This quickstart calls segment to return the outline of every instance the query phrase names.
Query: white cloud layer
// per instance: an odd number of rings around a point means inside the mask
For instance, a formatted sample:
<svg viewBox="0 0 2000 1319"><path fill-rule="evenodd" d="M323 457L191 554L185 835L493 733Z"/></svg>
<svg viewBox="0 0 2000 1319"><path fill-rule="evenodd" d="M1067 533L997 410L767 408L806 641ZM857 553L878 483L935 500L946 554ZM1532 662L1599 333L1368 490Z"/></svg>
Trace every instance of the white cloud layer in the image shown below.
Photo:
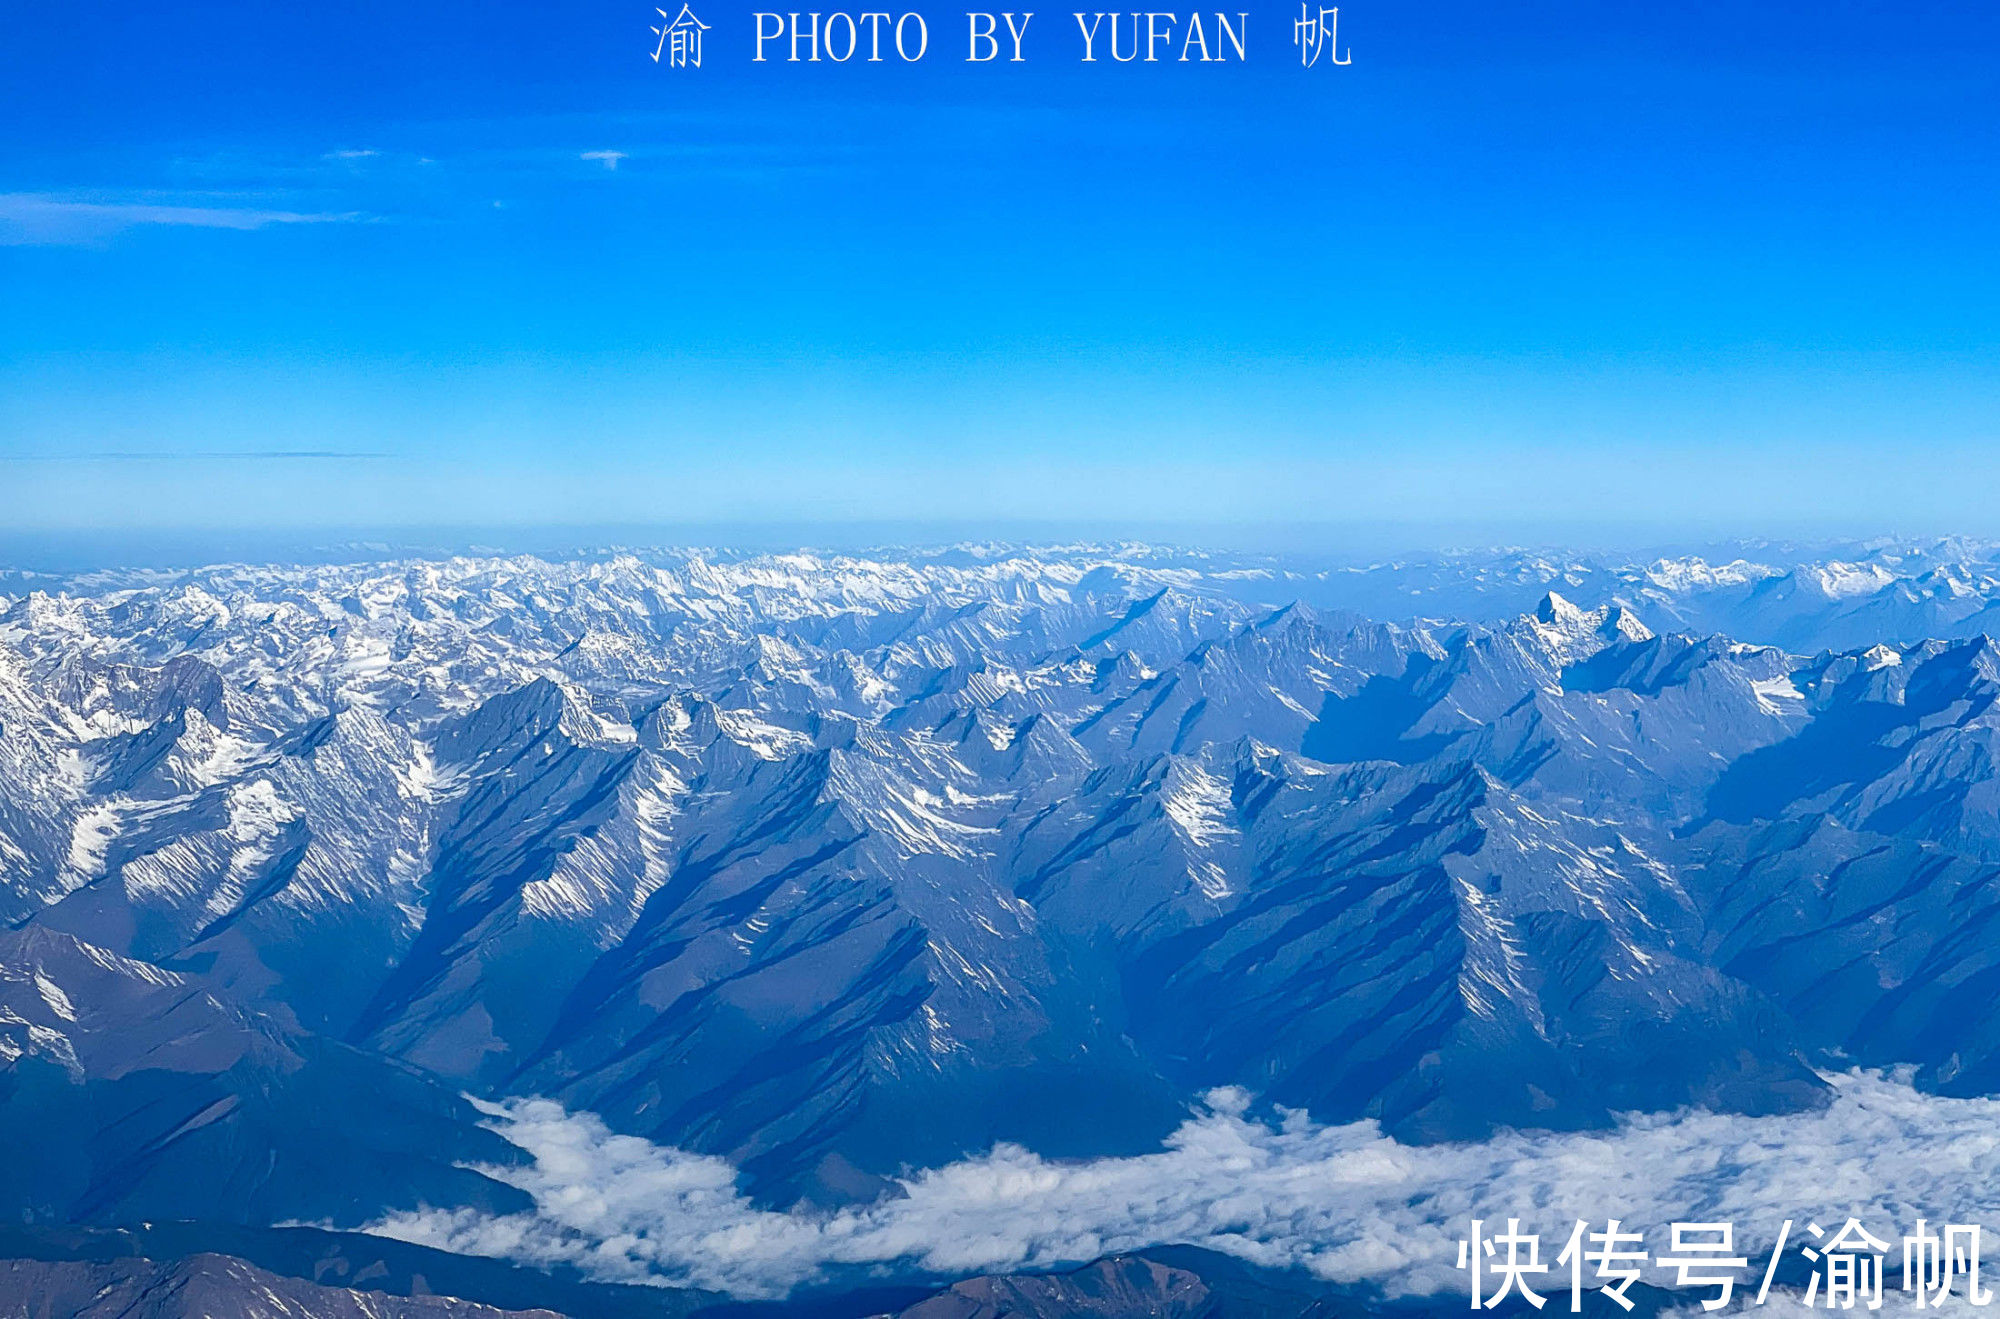
<svg viewBox="0 0 2000 1319"><path fill-rule="evenodd" d="M1767 1247L1784 1218L1836 1227L1851 1213L1894 1244L1917 1220L1993 1223L2000 1193L2000 1099L1940 1099L1878 1073L1832 1077L1837 1098L1822 1112L1764 1119L1696 1112L1629 1117L1613 1132L1508 1134L1480 1143L1409 1147L1384 1136L1372 1122L1322 1127L1295 1113L1272 1125L1250 1119L1242 1092L1217 1090L1156 1154L1060 1163L1011 1147L903 1178L902 1195L838 1212L761 1210L740 1194L728 1162L610 1133L598 1118L535 1099L492 1108L494 1128L534 1156L529 1168L486 1170L531 1194L537 1211L508 1217L438 1210L392 1216L369 1230L426 1246L546 1265L565 1261L604 1281L683 1283L753 1297L778 1296L841 1265L956 1275L1048 1268L1166 1243L1199 1245L1266 1266L1297 1266L1331 1282L1376 1284L1391 1296L1464 1293L1455 1250L1469 1218L1518 1218L1541 1233L1550 1265L1575 1220L1617 1217L1648 1232L1647 1248L1663 1253L1671 1221L1734 1221L1740 1250ZM1754 1259L1743 1284L1754 1290L1763 1261Z"/></svg>

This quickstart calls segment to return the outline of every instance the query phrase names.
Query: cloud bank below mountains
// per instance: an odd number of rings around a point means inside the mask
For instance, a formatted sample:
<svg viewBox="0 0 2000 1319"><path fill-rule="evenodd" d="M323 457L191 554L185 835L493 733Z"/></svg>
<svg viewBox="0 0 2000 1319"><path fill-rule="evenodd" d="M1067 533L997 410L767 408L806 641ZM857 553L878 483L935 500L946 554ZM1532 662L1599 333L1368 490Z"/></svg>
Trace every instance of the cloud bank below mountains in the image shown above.
<svg viewBox="0 0 2000 1319"><path fill-rule="evenodd" d="M1697 1112L1629 1117L1612 1132L1505 1134L1481 1143L1410 1147L1383 1136L1372 1122L1323 1127L1294 1112L1259 1122L1242 1091L1216 1090L1156 1154L1058 1163L1013 1146L903 1178L901 1195L841 1211L763 1210L738 1192L729 1162L611 1133L597 1117L536 1099L489 1107L495 1129L534 1156L531 1167L485 1170L528 1191L537 1211L508 1217L442 1209L395 1215L369 1230L422 1245L543 1265L567 1263L602 1281L686 1284L752 1298L777 1296L843 1268L948 1276L1052 1268L1166 1243L1198 1245L1265 1266L1302 1268L1329 1282L1379 1287L1389 1297L1464 1292L1454 1256L1469 1219L1518 1217L1542 1234L1551 1290L1561 1291L1553 1261L1575 1220L1617 1217L1648 1232L1648 1249L1664 1253L1671 1221L1734 1221L1740 1252L1767 1249L1784 1218L1836 1226L1851 1213L1894 1244L1917 1220L1991 1223L2000 1207L2000 1099L1946 1099L1917 1092L1901 1078L1857 1072L1833 1077L1835 1100L1817 1114L1754 1118ZM1739 1285L1754 1289L1764 1261L1755 1258Z"/></svg>

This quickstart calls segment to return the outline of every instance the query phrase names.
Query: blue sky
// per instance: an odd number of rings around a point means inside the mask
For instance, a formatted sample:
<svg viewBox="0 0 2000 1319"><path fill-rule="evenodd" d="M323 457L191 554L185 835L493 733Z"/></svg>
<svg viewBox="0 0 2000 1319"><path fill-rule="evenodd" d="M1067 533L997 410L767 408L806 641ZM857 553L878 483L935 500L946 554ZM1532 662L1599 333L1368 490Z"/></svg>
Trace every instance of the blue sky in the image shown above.
<svg viewBox="0 0 2000 1319"><path fill-rule="evenodd" d="M926 6L933 49L920 65L750 63L751 5L707 0L704 68L654 65L651 3L582 4L17 6L0 64L0 517L16 537L118 531L911 522L978 529L1381 528L1385 536L1557 539L1883 531L2000 533L2000 196L2000 13L1979 5L1474 3L1363 0L1340 7L1351 66L1300 68L1288 41L1297 6L1252 5L1247 64L1079 65L1069 10L1037 13L1023 65L963 63L963 7Z"/></svg>

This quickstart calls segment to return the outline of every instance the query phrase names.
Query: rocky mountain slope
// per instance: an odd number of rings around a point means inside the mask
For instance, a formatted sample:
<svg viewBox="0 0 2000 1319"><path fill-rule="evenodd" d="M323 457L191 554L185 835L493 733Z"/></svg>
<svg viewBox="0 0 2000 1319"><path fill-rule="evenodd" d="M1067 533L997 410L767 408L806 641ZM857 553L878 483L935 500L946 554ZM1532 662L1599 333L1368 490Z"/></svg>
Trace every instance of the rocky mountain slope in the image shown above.
<svg viewBox="0 0 2000 1319"><path fill-rule="evenodd" d="M865 558L642 555L217 569L160 580L76 579L0 606L0 916L0 1114L69 1131L91 1159L28 1159L0 1177L7 1214L113 1223L139 1216L362 1222L390 1203L502 1204L512 1192L466 1167L510 1157L459 1096L546 1095L656 1141L729 1157L770 1201L872 1196L884 1176L1011 1140L1054 1155L1149 1149L1205 1088L1233 1084L1326 1121L1372 1116L1411 1140L1605 1123L1613 1112L1693 1104L1756 1114L1819 1104L1824 1059L1915 1064L1923 1083L1954 1094L2000 1090L2000 1036L1983 1027L2000 848L1994 765L2000 653L1980 629L2000 589L1977 562L1793 566L1776 575L1687 564L1583 575L1576 601L1504 556L1457 577L1541 587L1522 613L1484 621L1392 623L1261 597L1305 581L1291 570L1155 552L978 550ZM1794 647L1744 643L1698 625L1720 615L1813 634ZM1838 609L1778 607L1770 581L1819 581Z"/></svg>
<svg viewBox="0 0 2000 1319"><path fill-rule="evenodd" d="M198 1255L162 1265L138 1258L103 1262L0 1260L0 1319L563 1319L549 1311L504 1311L451 1298L394 1297L378 1292L324 1286L271 1274L235 1259L214 1255Z"/></svg>

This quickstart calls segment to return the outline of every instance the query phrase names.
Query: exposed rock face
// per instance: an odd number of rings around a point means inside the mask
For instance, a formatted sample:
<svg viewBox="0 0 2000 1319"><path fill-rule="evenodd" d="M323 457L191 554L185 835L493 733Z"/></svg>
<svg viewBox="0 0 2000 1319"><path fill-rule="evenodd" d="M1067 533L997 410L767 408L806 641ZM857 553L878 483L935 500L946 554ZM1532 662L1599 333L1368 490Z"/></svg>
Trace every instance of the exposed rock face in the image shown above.
<svg viewBox="0 0 2000 1319"><path fill-rule="evenodd" d="M234 1258L203 1254L166 1264L136 1259L103 1262L0 1260L0 1319L564 1319L550 1311L505 1311L452 1298L394 1297L380 1293L323 1286L270 1274Z"/></svg>
<svg viewBox="0 0 2000 1319"><path fill-rule="evenodd" d="M1196 1274L1139 1257L1115 1257L1066 1274L978 1278L956 1284L948 1290L900 1312L899 1319L1136 1319L1200 1319L1215 1312L1210 1290Z"/></svg>

